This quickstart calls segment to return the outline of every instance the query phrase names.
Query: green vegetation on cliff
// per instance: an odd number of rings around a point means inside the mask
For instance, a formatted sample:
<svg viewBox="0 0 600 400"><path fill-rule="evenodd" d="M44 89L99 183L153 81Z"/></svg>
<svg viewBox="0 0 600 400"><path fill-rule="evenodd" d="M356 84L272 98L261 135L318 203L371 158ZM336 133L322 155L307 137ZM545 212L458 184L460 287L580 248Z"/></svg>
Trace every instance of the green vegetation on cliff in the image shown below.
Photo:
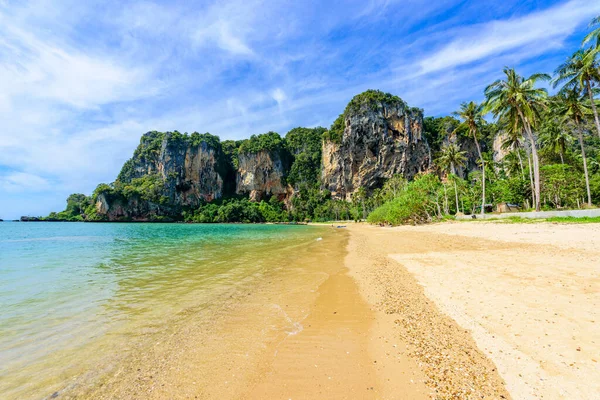
<svg viewBox="0 0 600 400"><path fill-rule="evenodd" d="M323 139L326 140L331 141L338 144L342 141L345 128L345 114L340 114L336 119L332 125L329 130L325 131L323 135Z"/></svg>
<svg viewBox="0 0 600 400"><path fill-rule="evenodd" d="M407 104L398 96L378 90L368 90L355 96L354 96L347 106L344 112L344 115L359 113L364 108L374 111L384 107L389 107L408 108Z"/></svg>
<svg viewBox="0 0 600 400"><path fill-rule="evenodd" d="M264 134L256 135L252 135L249 139L242 141L242 142L238 149L239 153L257 153L262 151L275 152L283 151L285 148L285 141L278 133L270 131Z"/></svg>
<svg viewBox="0 0 600 400"><path fill-rule="evenodd" d="M307 128L297 127L288 132L285 138L290 153L294 156L294 160L291 165L287 178L287 182L293 186L304 184L314 187L319 185L319 180L321 168L322 143L323 135L327 130L321 127L311 128Z"/></svg>

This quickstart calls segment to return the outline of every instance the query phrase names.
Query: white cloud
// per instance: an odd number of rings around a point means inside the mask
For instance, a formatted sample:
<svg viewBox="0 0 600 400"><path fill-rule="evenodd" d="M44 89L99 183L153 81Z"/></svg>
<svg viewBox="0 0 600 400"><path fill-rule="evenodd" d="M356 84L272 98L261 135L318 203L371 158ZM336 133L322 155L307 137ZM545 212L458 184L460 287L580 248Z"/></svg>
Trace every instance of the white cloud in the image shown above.
<svg viewBox="0 0 600 400"><path fill-rule="evenodd" d="M535 43L542 45L546 42L567 37L580 25L587 22L600 12L600 2L594 2L586 0L573 0L563 4L518 18L489 22L469 27L461 30L458 36L447 45L430 56L420 61L421 73L429 73L474 62L490 56L498 56L504 52Z"/></svg>
<svg viewBox="0 0 600 400"><path fill-rule="evenodd" d="M280 105L287 99L286 93L280 88L275 88L277 89L273 90L271 94L273 99Z"/></svg>
<svg viewBox="0 0 600 400"><path fill-rule="evenodd" d="M45 179L37 175L23 172L14 172L0 177L0 188L9 192L31 191L36 192L47 191L50 186L49 182Z"/></svg>
<svg viewBox="0 0 600 400"><path fill-rule="evenodd" d="M37 36L32 32L14 25L9 18L0 12L0 53L5 55L0 61L0 89L4 97L45 99L59 102L78 108L89 108L115 101L126 101L156 93L157 84L148 85L149 72L139 68L131 68L118 64L113 58L87 54L83 51L58 45L47 39Z"/></svg>

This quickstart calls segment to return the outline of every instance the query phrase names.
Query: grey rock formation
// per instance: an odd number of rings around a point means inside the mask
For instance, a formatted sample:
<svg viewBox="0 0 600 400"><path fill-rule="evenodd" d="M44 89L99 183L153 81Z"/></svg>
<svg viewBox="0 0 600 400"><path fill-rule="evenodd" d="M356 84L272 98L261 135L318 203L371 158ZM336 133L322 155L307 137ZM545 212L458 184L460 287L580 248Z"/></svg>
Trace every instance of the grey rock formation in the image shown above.
<svg viewBox="0 0 600 400"><path fill-rule="evenodd" d="M255 153L240 153L238 156L238 166L236 182L236 193L249 195L250 200L255 201L259 201L267 196L276 195L283 198L287 192L283 181L287 167L282 159L281 155L276 151L270 151L262 150Z"/></svg>
<svg viewBox="0 0 600 400"><path fill-rule="evenodd" d="M427 170L430 166L430 153L428 144L422 134L423 128L423 116L421 110L409 107L397 97L389 101L370 98L363 95L355 96L342 117L344 125L341 140L325 140L323 144L322 167L322 176L323 188L331 191L334 197L349 199L361 186L368 191L381 186L385 180L396 174L400 174L411 180L419 172ZM382 92L373 92L377 97Z"/></svg>

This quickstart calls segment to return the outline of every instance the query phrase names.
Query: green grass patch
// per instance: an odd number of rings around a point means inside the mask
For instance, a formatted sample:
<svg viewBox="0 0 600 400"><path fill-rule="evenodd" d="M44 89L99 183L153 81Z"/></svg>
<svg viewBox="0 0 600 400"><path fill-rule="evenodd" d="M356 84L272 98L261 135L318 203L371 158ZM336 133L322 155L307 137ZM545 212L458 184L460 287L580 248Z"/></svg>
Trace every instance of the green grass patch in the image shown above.
<svg viewBox="0 0 600 400"><path fill-rule="evenodd" d="M554 223L579 224L600 223L600 217L561 217L539 218L538 219L517 217L511 217L507 218L474 219L464 220L456 220L462 222L491 222L513 224L525 224L544 223L549 222Z"/></svg>

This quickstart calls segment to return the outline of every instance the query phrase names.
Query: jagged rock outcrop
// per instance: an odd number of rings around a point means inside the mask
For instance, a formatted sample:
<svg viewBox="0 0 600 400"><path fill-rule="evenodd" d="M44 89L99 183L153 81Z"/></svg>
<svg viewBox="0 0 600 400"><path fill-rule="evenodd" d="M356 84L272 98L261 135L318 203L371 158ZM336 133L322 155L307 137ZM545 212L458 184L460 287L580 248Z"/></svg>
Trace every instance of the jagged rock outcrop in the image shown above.
<svg viewBox="0 0 600 400"><path fill-rule="evenodd" d="M324 140L322 155L322 180L323 188L331 191L334 197L349 199L353 193L362 187L369 191L381 186L385 180L396 174L400 174L411 180L419 172L427 170L430 166L430 154L429 147L423 135L423 117L422 110L408 107L400 98L377 91L368 91L355 97L349 104L345 111L335 123L328 137Z"/></svg>
<svg viewBox="0 0 600 400"><path fill-rule="evenodd" d="M129 219L136 220L146 220L179 212L184 207L196 207L204 201L208 202L222 197L227 166L218 137L207 134L201 135L197 133L190 135L184 135L178 132L148 132L142 136L140 143L132 158L125 163L115 185L123 188L120 196L104 192L99 194L96 209L98 214L104 216L109 220ZM127 189L128 185L135 186L133 193Z"/></svg>
<svg viewBox="0 0 600 400"><path fill-rule="evenodd" d="M194 134L190 136L182 135L177 132L162 134L154 131L144 134L133 158L126 163L119 177L120 182L126 183L134 179L154 174L158 174L164 183L163 195L169 198L170 203L180 206L196 206L202 201L211 201L221 197L223 193L223 177L225 173L220 145L217 138L204 135Z"/></svg>
<svg viewBox="0 0 600 400"><path fill-rule="evenodd" d="M278 151L261 150L257 152L240 153L238 156L238 166L236 182L236 193L242 195L247 194L252 201L259 201L265 197L275 195L283 198L286 194L286 188L284 184L284 177L286 173L287 166Z"/></svg>
<svg viewBox="0 0 600 400"><path fill-rule="evenodd" d="M116 181L111 185L100 185L90 199L89 206L80 209L77 216L92 221L148 221L181 220L200 209L203 203L226 197L229 202L234 195L246 196L253 201L277 199L284 204L288 211L292 209L295 196L319 187L329 190L334 197L348 199L361 187L371 192L397 173L411 180L417 173L431 169L431 152L423 133L423 110L408 107L399 97L378 91L368 91L355 97L329 131L323 128L294 128L285 139L273 132L253 136L246 140L221 142L217 136L194 133L190 135L177 132L149 132L144 134L132 158L125 163Z"/></svg>

